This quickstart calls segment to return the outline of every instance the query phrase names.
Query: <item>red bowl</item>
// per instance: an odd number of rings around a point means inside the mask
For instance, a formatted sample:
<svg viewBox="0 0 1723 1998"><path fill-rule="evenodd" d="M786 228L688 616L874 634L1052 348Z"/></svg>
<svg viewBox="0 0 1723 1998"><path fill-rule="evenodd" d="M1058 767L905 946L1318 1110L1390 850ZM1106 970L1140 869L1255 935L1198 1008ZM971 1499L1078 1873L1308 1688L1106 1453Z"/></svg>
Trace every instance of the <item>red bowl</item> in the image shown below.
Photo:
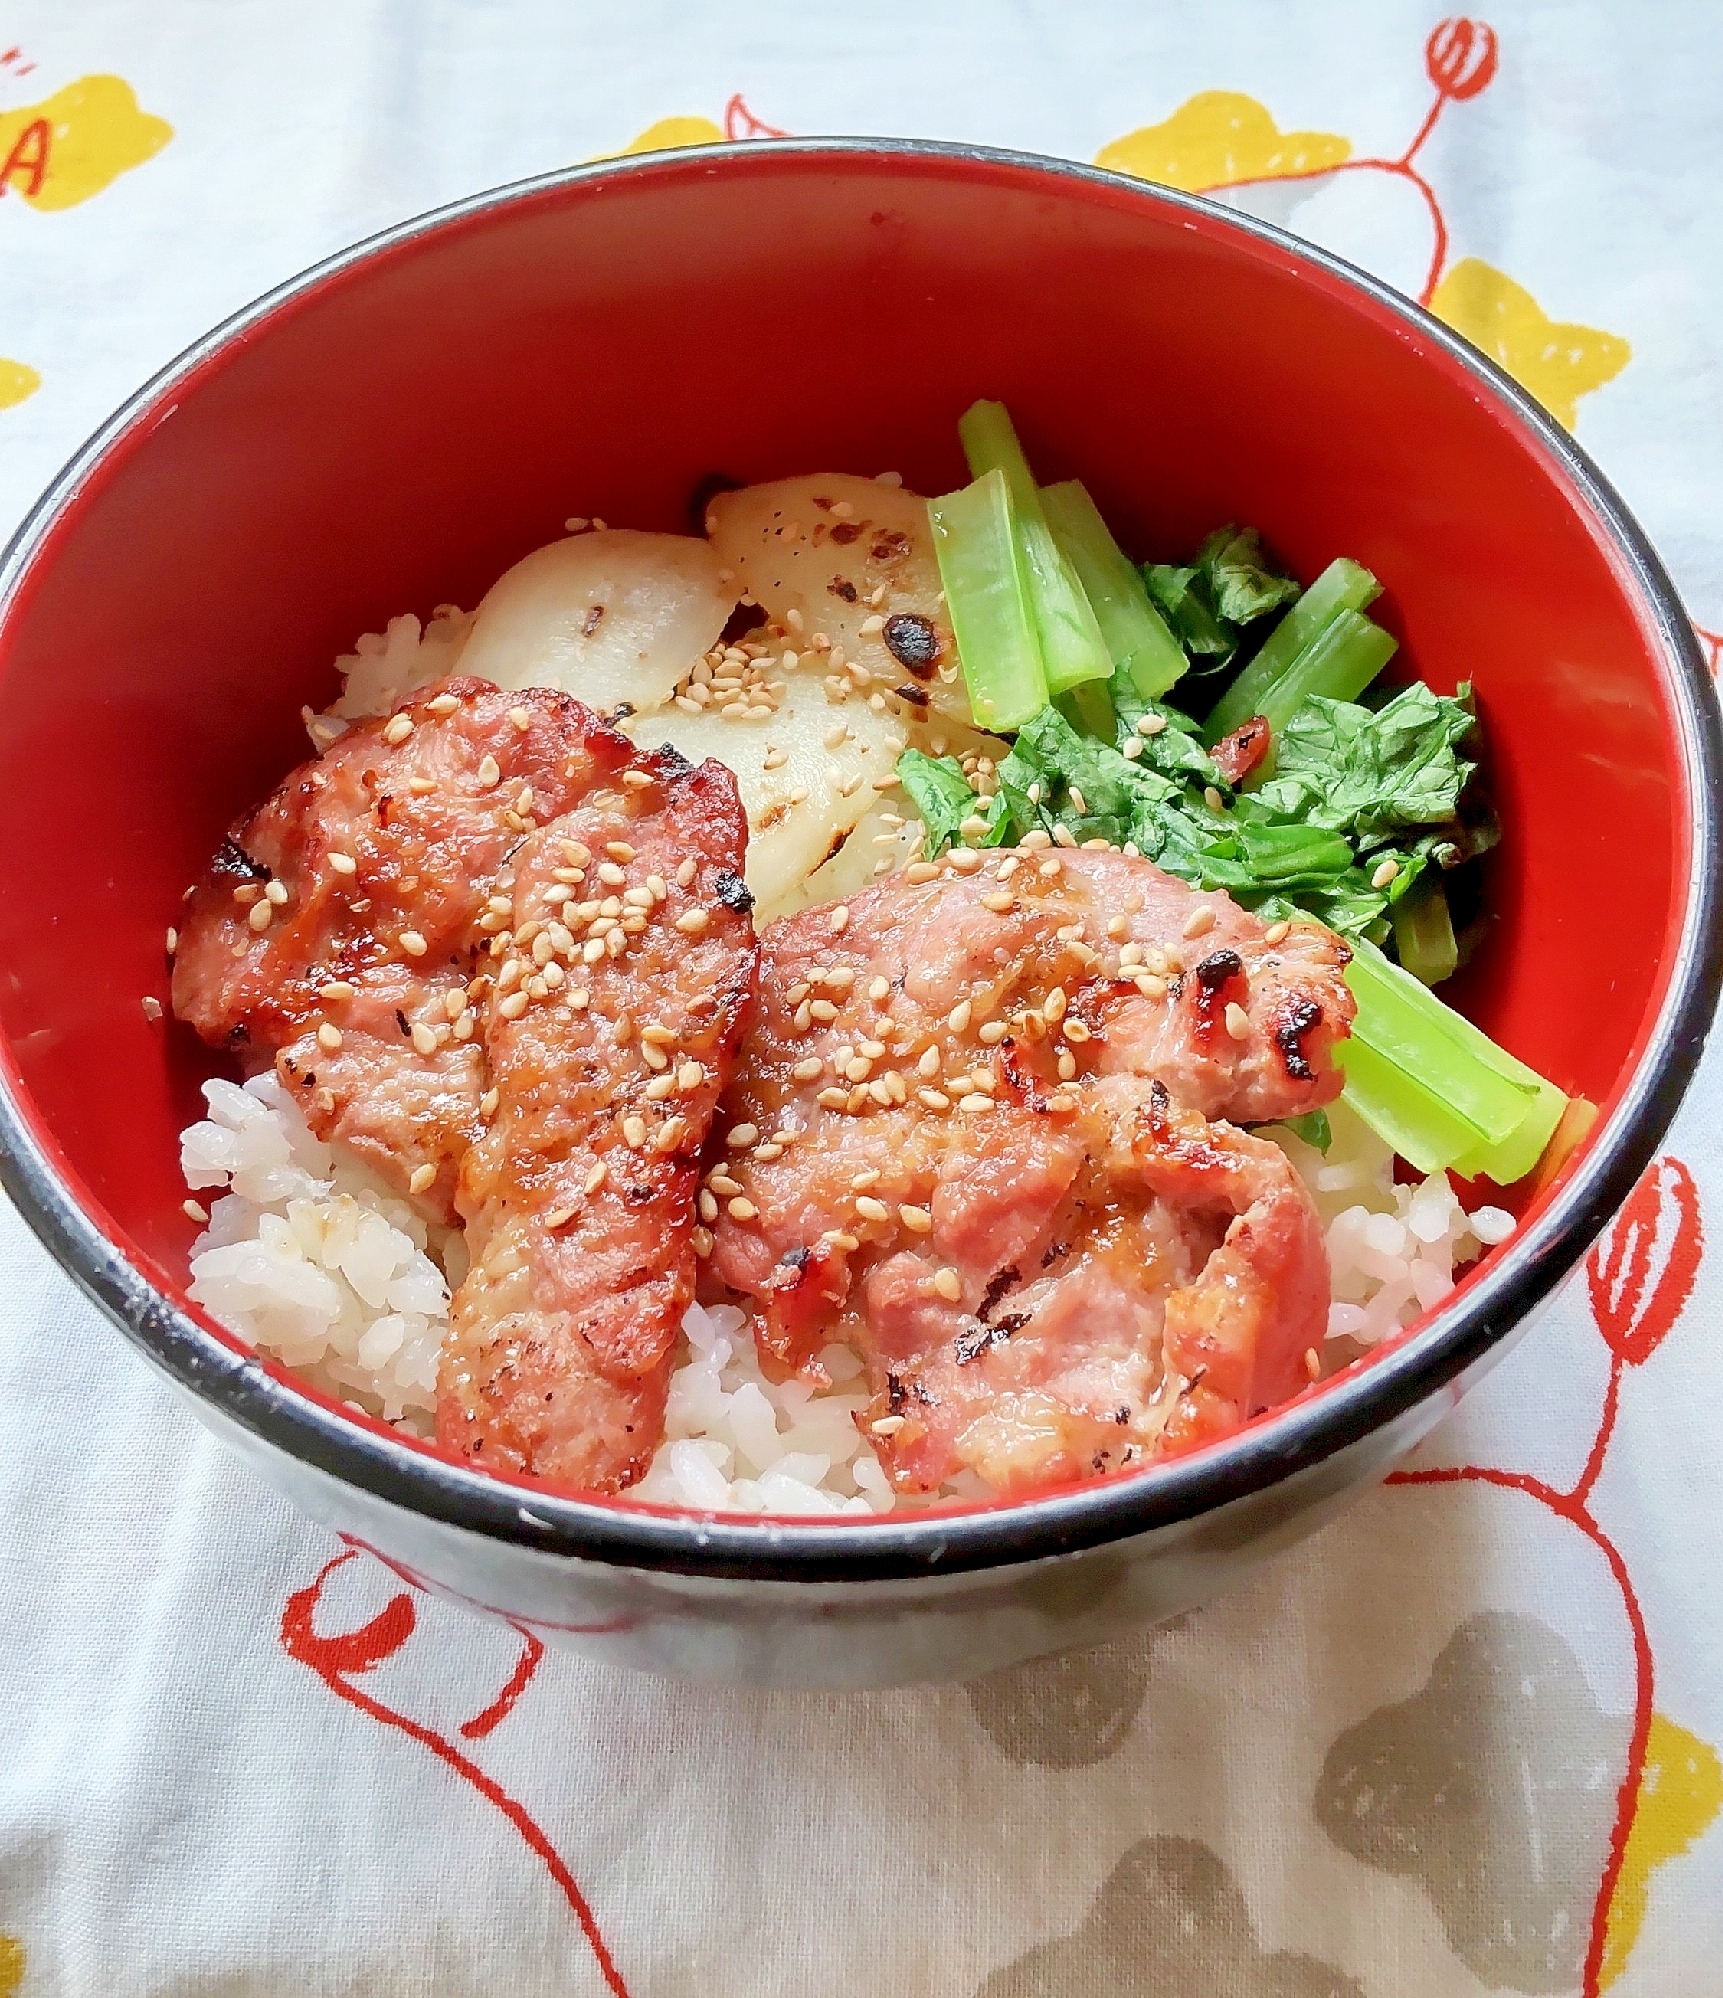
<svg viewBox="0 0 1723 1998"><path fill-rule="evenodd" d="M1628 513L1583 453L1513 384L1440 324L1350 266L1205 202L1074 166L961 147L840 141L714 148L581 169L468 201L332 259L221 326L143 390L80 452L24 525L0 568L0 1146L7 1189L64 1266L265 1476L426 1583L626 1663L752 1681L854 1683L967 1674L1182 1608L1381 1471L1442 1413L1580 1256L1651 1157L1691 1074L1719 989L1717 717L1699 653L1672 586ZM1224 1444L1159 1468L1023 1502L838 1523L707 1519L488 1478L323 1401L241 1347L189 1301L176 1132L196 1115L205 1051L139 1002L166 989L162 932L224 826L305 752L299 710L332 694L331 658L396 611L467 602L574 510L644 527L680 527L701 478L892 467L927 492L961 480L954 419L980 393L1005 399L1046 477L1081 474L1130 548L1168 556L1225 518L1253 522L1304 576L1344 551L1377 571L1406 666L1439 688L1477 683L1506 837L1489 884L1498 930L1461 997L1490 1034L1603 1112L1585 1144L1514 1235L1412 1334ZM57 860L49 836L64 811L80 817Z"/></svg>

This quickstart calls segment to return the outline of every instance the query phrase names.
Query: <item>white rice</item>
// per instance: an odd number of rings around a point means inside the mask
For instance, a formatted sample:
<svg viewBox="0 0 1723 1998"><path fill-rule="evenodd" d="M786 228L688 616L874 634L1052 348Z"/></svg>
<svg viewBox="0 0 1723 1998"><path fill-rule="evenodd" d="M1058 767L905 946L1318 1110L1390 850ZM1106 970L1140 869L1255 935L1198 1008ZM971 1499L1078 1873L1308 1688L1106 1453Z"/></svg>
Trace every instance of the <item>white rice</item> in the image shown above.
<svg viewBox="0 0 1723 1998"><path fill-rule="evenodd" d="M437 1355L447 1325L450 1290L465 1274L465 1250L458 1231L433 1227L340 1148L317 1141L273 1073L239 1086L217 1079L203 1085L210 1116L182 1133L182 1163L188 1187L225 1189L193 1247L191 1295L237 1336L335 1396L420 1436L433 1433ZM863 1363L845 1346L825 1349L830 1389L765 1380L744 1312L734 1306L692 1306L683 1320L683 1353L671 1383L665 1440L634 1495L699 1510L762 1513L882 1513L902 1504L852 1419L868 1402L858 1385ZM1326 1156L1282 1130L1273 1132L1311 1188L1323 1220L1334 1279L1328 1331L1334 1363L1400 1329L1449 1293L1459 1269L1513 1230L1512 1215L1484 1206L1467 1215L1442 1172L1413 1185L1395 1184L1393 1152L1341 1104L1329 1110L1334 1142ZM966 1473L935 1496L984 1496L981 1481Z"/></svg>

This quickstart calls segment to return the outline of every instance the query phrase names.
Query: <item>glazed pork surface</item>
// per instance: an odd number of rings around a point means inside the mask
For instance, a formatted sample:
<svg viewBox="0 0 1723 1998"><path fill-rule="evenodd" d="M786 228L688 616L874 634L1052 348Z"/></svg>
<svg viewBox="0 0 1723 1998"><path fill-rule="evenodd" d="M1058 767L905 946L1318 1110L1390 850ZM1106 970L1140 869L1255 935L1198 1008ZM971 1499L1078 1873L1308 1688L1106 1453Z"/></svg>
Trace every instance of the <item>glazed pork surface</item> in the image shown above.
<svg viewBox="0 0 1723 1998"><path fill-rule="evenodd" d="M1323 1340L1330 1282L1318 1215L1281 1149L1237 1127L1310 1112L1339 1094L1332 1049L1352 1018L1344 944L1315 923L1264 925L1221 894L1197 894L1145 861L1111 852L1040 850L985 855L962 851L881 883L839 909L809 909L765 931L758 1017L721 1108L727 1151L703 1189L713 1281L755 1301L762 1362L817 1378L821 1349L844 1339L865 1357L873 1402L863 1420L899 1487L929 1491L963 1468L1002 1488L1025 1488L1119 1467L1222 1435L1305 1384L1307 1352Z"/></svg>

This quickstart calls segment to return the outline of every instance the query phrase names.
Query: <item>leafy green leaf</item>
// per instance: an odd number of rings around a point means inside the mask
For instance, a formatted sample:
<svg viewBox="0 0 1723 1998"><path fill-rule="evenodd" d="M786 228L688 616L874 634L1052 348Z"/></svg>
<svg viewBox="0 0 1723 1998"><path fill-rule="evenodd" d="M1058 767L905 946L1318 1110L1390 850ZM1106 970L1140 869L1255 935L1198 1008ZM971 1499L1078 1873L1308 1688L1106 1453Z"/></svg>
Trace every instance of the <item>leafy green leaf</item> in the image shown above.
<svg viewBox="0 0 1723 1998"><path fill-rule="evenodd" d="M1271 570L1257 530L1227 525L1208 536L1197 553L1196 566L1206 584L1208 599L1221 621L1236 625L1246 624L1298 599L1302 589L1294 577Z"/></svg>
<svg viewBox="0 0 1723 1998"><path fill-rule="evenodd" d="M914 802L927 827L925 851L931 856L944 851L957 837L961 823L979 810L977 797L956 760L950 757L932 758L911 747L901 753L896 768L902 786Z"/></svg>
<svg viewBox="0 0 1723 1998"><path fill-rule="evenodd" d="M1332 1133L1326 1111L1317 1110L1285 1120L1284 1128L1325 1155L1332 1145Z"/></svg>
<svg viewBox="0 0 1723 1998"><path fill-rule="evenodd" d="M1446 824L1457 819L1460 797L1477 766L1454 752L1476 725L1469 686L1453 697L1438 696L1421 683L1412 683L1375 712L1359 704L1312 697L1305 701L1278 736L1275 775L1257 788L1255 798L1273 817L1350 833L1363 853L1385 844L1402 828Z"/></svg>

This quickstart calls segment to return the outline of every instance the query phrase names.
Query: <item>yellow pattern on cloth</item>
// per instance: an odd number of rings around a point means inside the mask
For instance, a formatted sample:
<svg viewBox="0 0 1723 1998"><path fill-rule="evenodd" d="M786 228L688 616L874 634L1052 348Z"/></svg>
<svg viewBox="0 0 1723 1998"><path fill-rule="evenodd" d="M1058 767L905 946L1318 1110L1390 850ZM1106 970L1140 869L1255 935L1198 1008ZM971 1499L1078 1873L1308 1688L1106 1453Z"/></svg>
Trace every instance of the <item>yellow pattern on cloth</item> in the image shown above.
<svg viewBox="0 0 1723 1998"><path fill-rule="evenodd" d="M1258 180L1320 172L1345 162L1353 150L1349 138L1319 131L1281 132L1271 114L1260 102L1242 93L1212 89L1192 97L1162 123L1140 129L1102 148L1094 161L1098 166L1191 192Z"/></svg>
<svg viewBox="0 0 1723 1998"><path fill-rule="evenodd" d="M41 386L40 372L24 363L0 357L0 411L12 407L24 401Z"/></svg>
<svg viewBox="0 0 1723 1998"><path fill-rule="evenodd" d="M1552 321L1530 293L1500 271L1477 258L1466 258L1452 266L1438 284L1430 302L1432 311L1510 373L1567 428L1575 426L1578 398L1608 382L1626 366L1633 350L1624 338L1589 326Z"/></svg>
<svg viewBox="0 0 1723 1998"><path fill-rule="evenodd" d="M27 1955L23 1944L17 1937L0 1931L0 1998L10 1998L20 1987L27 1965Z"/></svg>
<svg viewBox="0 0 1723 1998"><path fill-rule="evenodd" d="M140 109L131 86L116 75L91 75L69 84L41 103L0 113L0 160L12 162L2 191L17 194L38 210L63 210L83 202L159 152L174 135L171 124ZM31 137L31 127L46 127L40 138Z"/></svg>
<svg viewBox="0 0 1723 1998"><path fill-rule="evenodd" d="M1723 1810L1723 1762L1712 1747L1661 1714L1654 1714L1650 1726L1644 1775L1623 1862L1609 1908L1605 1951L1599 1975L1599 1990L1607 1989L1618 1979L1639 1936L1648 1908L1650 1874L1658 1867L1686 1852Z"/></svg>
<svg viewBox="0 0 1723 1998"><path fill-rule="evenodd" d="M686 115L659 119L616 152L592 156L597 160L625 157L649 152L724 142L726 134L718 124L706 117Z"/></svg>

